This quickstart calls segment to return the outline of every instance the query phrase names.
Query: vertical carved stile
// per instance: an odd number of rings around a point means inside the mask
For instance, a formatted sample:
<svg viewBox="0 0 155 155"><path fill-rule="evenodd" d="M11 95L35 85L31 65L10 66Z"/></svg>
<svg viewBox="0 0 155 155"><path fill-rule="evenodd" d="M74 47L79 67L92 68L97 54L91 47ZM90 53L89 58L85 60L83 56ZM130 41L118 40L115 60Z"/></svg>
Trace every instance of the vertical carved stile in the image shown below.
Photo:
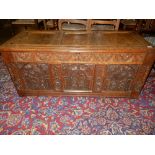
<svg viewBox="0 0 155 155"><path fill-rule="evenodd" d="M59 64L52 64L51 67L51 74L52 82L54 86L54 90L57 91L62 91L63 89L61 73L61 65Z"/></svg>
<svg viewBox="0 0 155 155"><path fill-rule="evenodd" d="M94 89L94 92L101 92L103 87L104 87L103 81L104 81L106 75L105 74L105 65L96 65L95 70L94 86L94 87L93 91Z"/></svg>

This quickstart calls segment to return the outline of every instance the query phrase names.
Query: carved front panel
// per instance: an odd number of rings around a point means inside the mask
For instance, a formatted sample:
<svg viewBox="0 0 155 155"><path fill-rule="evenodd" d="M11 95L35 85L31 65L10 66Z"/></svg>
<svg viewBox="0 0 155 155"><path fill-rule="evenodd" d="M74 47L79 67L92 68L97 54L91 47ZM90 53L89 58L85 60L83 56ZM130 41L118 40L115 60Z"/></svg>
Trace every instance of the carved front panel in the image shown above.
<svg viewBox="0 0 155 155"><path fill-rule="evenodd" d="M25 64L17 63L16 66L19 70L21 75L22 75L25 85L26 90L27 89L38 90L45 90L52 89L52 86L50 80L49 72L49 68L48 64L33 64L29 63Z"/></svg>
<svg viewBox="0 0 155 155"><path fill-rule="evenodd" d="M94 65L90 64L63 64L62 67L62 73L64 80L64 90L71 90L75 91L73 90L86 91L91 91L92 89L93 79Z"/></svg>
<svg viewBox="0 0 155 155"><path fill-rule="evenodd" d="M105 68L106 70L106 65L96 65L95 70L94 86L94 91L97 92L101 92L102 91L103 83L105 79L106 75L106 74L105 70L106 72Z"/></svg>
<svg viewBox="0 0 155 155"><path fill-rule="evenodd" d="M52 89L52 85L51 84L49 75L48 66L47 64L37 64L25 63L27 64L21 63L9 63L11 64L7 64L7 66L11 75L13 81L17 89L20 90L28 89L33 90L40 90L44 89L44 90L48 89Z"/></svg>
<svg viewBox="0 0 155 155"><path fill-rule="evenodd" d="M103 89L103 91L128 91L132 88L130 88L132 82L136 75L136 73L138 69L139 65L104 65L102 66L97 66L96 69L95 76L94 87L94 91L97 92L99 91L100 93Z"/></svg>
<svg viewBox="0 0 155 155"><path fill-rule="evenodd" d="M138 69L138 65L107 65L107 78L105 80L106 86L104 86L102 87L106 90L117 91L129 91L130 89L130 85L132 81L135 77L136 73Z"/></svg>
<svg viewBox="0 0 155 155"><path fill-rule="evenodd" d="M95 52L60 52L43 52L34 51L30 52L16 52L12 53L14 59L7 59L11 62L13 62L13 66L9 68L13 80L18 90L30 90L36 92L33 90L49 90L54 93L65 92L79 92L105 93L103 92L116 93L129 93L134 90L135 92L139 92L142 86L142 82L144 83L146 76L141 81L143 82L138 81L135 83L137 75L140 71L138 67L142 65L145 57L145 53L122 53L124 52L117 53L111 52L107 53L101 51ZM143 69L141 72L143 73Z"/></svg>

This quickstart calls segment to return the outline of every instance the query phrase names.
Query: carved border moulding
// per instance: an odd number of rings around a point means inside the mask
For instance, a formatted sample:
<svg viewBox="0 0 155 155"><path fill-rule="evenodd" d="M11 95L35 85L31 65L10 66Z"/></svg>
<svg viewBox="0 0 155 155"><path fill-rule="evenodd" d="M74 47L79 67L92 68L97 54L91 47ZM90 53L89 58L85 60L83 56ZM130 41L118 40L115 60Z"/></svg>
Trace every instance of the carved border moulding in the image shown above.
<svg viewBox="0 0 155 155"><path fill-rule="evenodd" d="M95 53L91 54L81 53L80 56L80 61L87 61L87 60L93 63L94 61L97 64L118 64L122 63L133 64L131 63L141 64L143 61L145 57L145 54L143 53L137 53L139 54L133 53Z"/></svg>
<svg viewBox="0 0 155 155"><path fill-rule="evenodd" d="M34 62L34 53L32 52L12 52L12 53L14 60L14 61L19 62Z"/></svg>
<svg viewBox="0 0 155 155"><path fill-rule="evenodd" d="M42 52L37 52L35 55L35 61L40 62L49 62L51 58L51 54Z"/></svg>
<svg viewBox="0 0 155 155"><path fill-rule="evenodd" d="M50 61L59 61L60 63L67 62L65 63L70 62L88 63L103 64L120 64L124 63L129 64L135 63L136 64L142 64L143 61L145 57L145 54L143 53L110 53L88 53L84 53L80 52L82 53L68 53L60 54L62 53L57 54L53 54L53 57L54 59Z"/></svg>
<svg viewBox="0 0 155 155"><path fill-rule="evenodd" d="M133 61L133 54L129 53L128 54L120 53L120 54L116 56L116 60L118 61L122 61L131 62Z"/></svg>
<svg viewBox="0 0 155 155"><path fill-rule="evenodd" d="M115 56L115 61L121 62L132 63L142 63L145 57L145 54L143 53L134 54L136 53L132 54L134 53L120 53Z"/></svg>
<svg viewBox="0 0 155 155"><path fill-rule="evenodd" d="M137 78L137 79L134 89L136 92L140 92L147 77L150 71L150 66L148 65L142 65L139 70L139 74L138 72L137 77L140 77L140 79Z"/></svg>
<svg viewBox="0 0 155 155"><path fill-rule="evenodd" d="M35 57L35 61L40 62L46 62L50 63L54 62L57 63L61 63L66 62L66 63L71 61L75 62L79 61L79 53L67 53L69 52L63 53L60 52L56 53L48 53L40 52L36 54Z"/></svg>
<svg viewBox="0 0 155 155"><path fill-rule="evenodd" d="M67 63L71 61L74 62L78 62L79 60L79 53L55 53L54 56L54 60L52 61L58 61L62 63L64 62Z"/></svg>
<svg viewBox="0 0 155 155"><path fill-rule="evenodd" d="M145 56L145 53L106 53L80 52L76 53L64 52L25 52L12 52L14 59L14 61L21 62L31 62L50 63L86 63L105 64L119 64L123 63L130 64L134 63L137 64L142 64L143 61Z"/></svg>
<svg viewBox="0 0 155 155"><path fill-rule="evenodd" d="M51 62L58 63L69 63L67 62L74 63L78 63L76 62L83 63L92 63L101 64L105 64L112 63L110 64L117 63L117 64L124 63L129 63L129 64L133 63L140 64L142 63L145 56L145 54L143 53L133 54L135 53L92 53L94 52L88 53L67 53L63 52L57 53L40 53L42 52L35 54L35 61L40 62L44 62L53 63Z"/></svg>

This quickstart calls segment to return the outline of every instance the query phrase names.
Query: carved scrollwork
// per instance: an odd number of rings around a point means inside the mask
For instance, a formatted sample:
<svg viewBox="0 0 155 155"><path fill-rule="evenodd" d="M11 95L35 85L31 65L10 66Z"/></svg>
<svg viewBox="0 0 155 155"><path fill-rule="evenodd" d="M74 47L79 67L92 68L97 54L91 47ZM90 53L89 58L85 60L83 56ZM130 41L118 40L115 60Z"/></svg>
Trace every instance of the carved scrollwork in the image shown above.
<svg viewBox="0 0 155 155"><path fill-rule="evenodd" d="M58 53L60 52L56 53L52 53L42 52L37 52L35 55L34 60L37 62L46 62L50 63L54 62L59 63L71 61L77 62L79 59L79 53L60 53L62 52Z"/></svg>
<svg viewBox="0 0 155 155"><path fill-rule="evenodd" d="M79 53L65 53L67 54L63 53L55 53L54 56L54 61L58 61L64 63L64 62L67 63L68 61L72 61L75 62L79 61Z"/></svg>
<svg viewBox="0 0 155 155"><path fill-rule="evenodd" d="M131 53L119 53L121 54L116 54L115 59L115 61L128 63L139 62L143 62L145 56L144 53L135 54Z"/></svg>
<svg viewBox="0 0 155 155"><path fill-rule="evenodd" d="M49 57L52 56L47 53L39 52L37 52L35 56L35 61L40 62L40 61L43 62L41 61L45 62L49 62L51 58Z"/></svg>
<svg viewBox="0 0 155 155"><path fill-rule="evenodd" d="M128 62L132 62L133 60L133 54L129 53L128 54L120 53L119 55L118 53L115 57L116 61L122 61L125 62L123 61ZM135 57L135 56L134 55L134 57Z"/></svg>
<svg viewBox="0 0 155 155"><path fill-rule="evenodd" d="M108 63L113 61L115 55L113 54L109 54L111 53L107 54L109 53L105 53L101 54L95 54L94 57L94 61L100 62L101 64L101 62L104 63Z"/></svg>
<svg viewBox="0 0 155 155"><path fill-rule="evenodd" d="M15 61L20 62L31 62L50 63L86 63L105 64L123 64L121 63L131 64L133 63L140 64L143 62L145 55L144 53L107 53L87 52L72 53L68 52L67 53L63 52L54 52L56 53L48 52L14 52L16 53L12 53Z"/></svg>
<svg viewBox="0 0 155 155"><path fill-rule="evenodd" d="M14 52L16 53L12 53L14 60L18 62L29 62L29 61L33 62L33 53L31 52Z"/></svg>

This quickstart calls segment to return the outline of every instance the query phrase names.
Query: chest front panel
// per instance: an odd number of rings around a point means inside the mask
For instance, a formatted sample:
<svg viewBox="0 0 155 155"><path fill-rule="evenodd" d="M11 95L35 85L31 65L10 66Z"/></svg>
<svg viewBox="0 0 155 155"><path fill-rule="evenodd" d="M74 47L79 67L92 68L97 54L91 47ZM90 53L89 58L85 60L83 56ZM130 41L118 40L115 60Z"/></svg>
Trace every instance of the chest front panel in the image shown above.
<svg viewBox="0 0 155 155"><path fill-rule="evenodd" d="M105 92L112 95L115 94L120 96L121 92L124 96L128 96L131 94L138 73L143 63L145 56L145 52L137 53L112 53L103 53L99 52L95 53L89 52L64 53L66 52L58 53L53 53L45 52L45 54L42 52L14 52L6 54L5 58L7 59L7 65L11 74L13 80L19 92L33 92L32 94L38 93L38 91L50 94L51 93L80 93L84 95L88 93L97 94L104 94ZM11 54L12 59L7 58Z"/></svg>

